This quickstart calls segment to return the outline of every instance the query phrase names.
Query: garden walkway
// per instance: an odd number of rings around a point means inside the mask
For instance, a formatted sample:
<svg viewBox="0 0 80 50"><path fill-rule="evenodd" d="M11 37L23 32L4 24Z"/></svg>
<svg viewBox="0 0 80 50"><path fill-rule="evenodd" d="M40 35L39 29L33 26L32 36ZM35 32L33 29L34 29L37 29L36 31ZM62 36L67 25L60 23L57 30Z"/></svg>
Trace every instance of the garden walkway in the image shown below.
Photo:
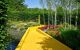
<svg viewBox="0 0 80 50"><path fill-rule="evenodd" d="M42 31L39 29L37 28L42 26L37 26L35 27L29 27L23 36L20 42L16 48L15 50L72 50L70 48L58 41L50 36L46 33Z"/></svg>

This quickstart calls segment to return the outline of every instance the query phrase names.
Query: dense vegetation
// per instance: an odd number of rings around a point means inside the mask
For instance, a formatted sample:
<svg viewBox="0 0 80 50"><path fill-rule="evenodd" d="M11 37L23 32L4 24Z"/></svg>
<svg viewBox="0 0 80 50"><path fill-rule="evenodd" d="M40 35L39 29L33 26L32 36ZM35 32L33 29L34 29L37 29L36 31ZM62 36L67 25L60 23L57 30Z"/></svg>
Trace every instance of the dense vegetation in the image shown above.
<svg viewBox="0 0 80 50"><path fill-rule="evenodd" d="M74 50L80 50L80 31L78 30L66 30L68 31L63 31L62 30L61 35L57 36L55 36L56 39L68 46Z"/></svg>
<svg viewBox="0 0 80 50"><path fill-rule="evenodd" d="M50 20L50 19L52 19L52 16L53 16L53 20L54 20L55 12L54 10L52 11L51 10L47 10L47 9L39 9L39 8L27 8L28 7L23 4L23 2L22 3L18 2L19 3L19 5L15 3L12 4L11 2L8 8L8 17L10 20L16 20L16 21L30 21L31 19L32 21L36 21L37 22L38 17L40 15L40 16L42 20L41 21L42 25L44 21L44 17L45 17L46 25L48 21L48 16L49 16L49 20L52 25L52 20ZM57 6L57 21L58 23L57 24L59 24L62 23L64 21L64 13L67 11L67 17L69 17L71 15L69 14L69 10L64 10L64 8L62 6ZM72 21L70 22L75 25L76 15L78 15L78 19L77 19L78 25L80 25L79 23L80 23L80 17L79 16L80 16L80 9L78 8L78 14L76 14L77 9L74 9L72 10L72 17L71 17ZM44 11L44 14L43 14L43 11ZM52 15L51 15L51 12L52 12ZM16 6L14 6L15 4ZM68 20L68 18L66 20ZM35 18L36 20L34 20ZM50 12L48 13L48 12ZM15 1L14 1L15 2ZM11 5L11 6L10 6ZM13 5L13 6L12 6ZM64 11L63 10L64 10ZM67 22L68 22L68 21Z"/></svg>
<svg viewBox="0 0 80 50"><path fill-rule="evenodd" d="M7 32L6 28L7 30L7 2L6 4L5 0L0 0L0 50L5 50L6 47L5 44L6 46L9 40Z"/></svg>

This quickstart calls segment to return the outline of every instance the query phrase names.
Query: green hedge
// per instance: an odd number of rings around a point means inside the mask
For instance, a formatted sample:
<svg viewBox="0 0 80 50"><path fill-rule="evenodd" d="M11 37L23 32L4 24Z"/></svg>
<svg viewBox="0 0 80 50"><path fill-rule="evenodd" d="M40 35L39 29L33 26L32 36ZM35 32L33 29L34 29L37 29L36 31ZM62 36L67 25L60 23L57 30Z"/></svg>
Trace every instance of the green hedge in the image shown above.
<svg viewBox="0 0 80 50"><path fill-rule="evenodd" d="M68 31L63 31L60 36L55 37L55 38L68 46L74 50L79 50L80 48L80 30L66 30Z"/></svg>

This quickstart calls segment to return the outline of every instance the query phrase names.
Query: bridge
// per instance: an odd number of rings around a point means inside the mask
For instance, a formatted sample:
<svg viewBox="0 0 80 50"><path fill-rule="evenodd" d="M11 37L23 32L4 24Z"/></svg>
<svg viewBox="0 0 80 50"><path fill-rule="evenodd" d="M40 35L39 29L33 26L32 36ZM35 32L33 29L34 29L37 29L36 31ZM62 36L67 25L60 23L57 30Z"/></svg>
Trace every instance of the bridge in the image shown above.
<svg viewBox="0 0 80 50"><path fill-rule="evenodd" d="M23 36L21 40L15 50L72 50L72 49L62 43L55 39L51 37L51 36L39 29L37 28L39 27L43 27L41 26L37 26L33 27L29 27Z"/></svg>

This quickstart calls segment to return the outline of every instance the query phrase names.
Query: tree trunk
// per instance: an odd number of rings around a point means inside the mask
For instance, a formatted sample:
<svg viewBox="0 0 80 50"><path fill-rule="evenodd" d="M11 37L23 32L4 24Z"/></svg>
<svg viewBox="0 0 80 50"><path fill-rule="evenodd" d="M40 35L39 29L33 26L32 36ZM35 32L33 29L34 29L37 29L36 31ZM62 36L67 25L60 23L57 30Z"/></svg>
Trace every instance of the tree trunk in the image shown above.
<svg viewBox="0 0 80 50"><path fill-rule="evenodd" d="M69 2L70 6L70 16L69 21L70 19L70 30L71 28L71 22L72 20L71 19L72 15L71 10L72 12L71 8L72 2L71 1ZM70 4L70 2L71 2L71 3Z"/></svg>
<svg viewBox="0 0 80 50"><path fill-rule="evenodd" d="M77 30L77 25L78 13L78 2L77 4L77 11L75 23L75 24Z"/></svg>
<svg viewBox="0 0 80 50"><path fill-rule="evenodd" d="M44 6L43 9L43 20L45 26L45 21L44 10Z"/></svg>
<svg viewBox="0 0 80 50"><path fill-rule="evenodd" d="M54 24L56 27L57 23L57 9L55 9L55 19Z"/></svg>

